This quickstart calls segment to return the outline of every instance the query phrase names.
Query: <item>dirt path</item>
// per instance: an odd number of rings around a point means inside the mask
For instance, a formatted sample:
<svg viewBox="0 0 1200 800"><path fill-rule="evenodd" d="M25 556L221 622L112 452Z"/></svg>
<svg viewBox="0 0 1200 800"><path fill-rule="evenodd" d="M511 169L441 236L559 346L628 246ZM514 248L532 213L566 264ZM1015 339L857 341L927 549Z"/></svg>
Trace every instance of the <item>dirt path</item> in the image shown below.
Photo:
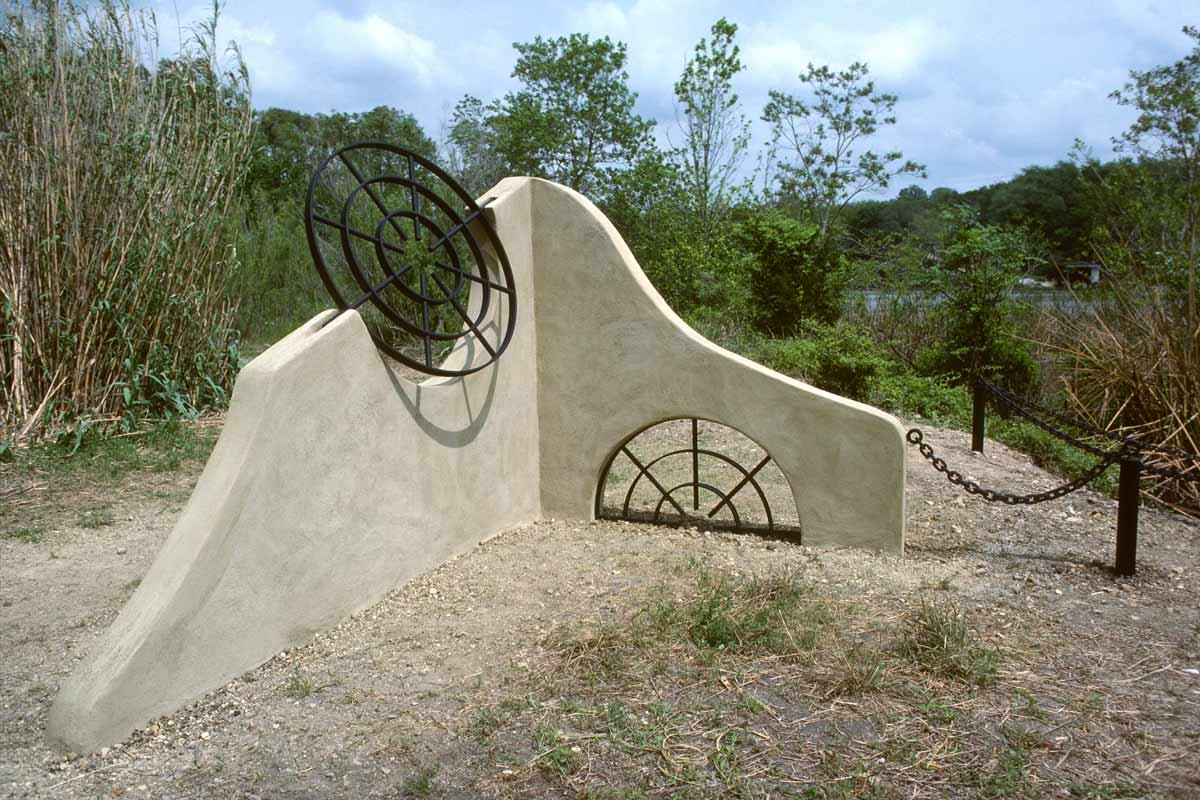
<svg viewBox="0 0 1200 800"><path fill-rule="evenodd" d="M185 710L159 720L118 747L94 756L63 758L42 744L45 716L58 685L119 611L169 532L199 468L130 481L106 493L59 491L48 505L31 486L0 520L0 797L301 797L652 796L1085 797L1200 796L1200 525L1180 516L1143 509L1137 577L1118 580L1111 573L1116 504L1086 491L1036 507L996 506L962 495L910 451L907 558L810 548L749 537L610 522L590 524L548 521L512 530L399 590L374 608L242 677ZM628 666L625 683L578 672L581 651L558 646L565 630L632 631L638 607L702 590L713 573L735 578L784 573L794 576L829 611L811 658L793 661L697 651L686 641L639 642L637 651L666 671L650 674ZM997 677L973 683L936 674L901 654L919 608L962 608L981 646L1000 653ZM1034 490L1058 483L1026 460L991 442L986 458L969 454L966 434L929 429L947 460L987 486ZM612 708L639 709L648 731L666 705L676 709L653 748L616 736ZM866 647L881 666L878 679L847 685ZM740 749L716 729L747 731Z"/></svg>

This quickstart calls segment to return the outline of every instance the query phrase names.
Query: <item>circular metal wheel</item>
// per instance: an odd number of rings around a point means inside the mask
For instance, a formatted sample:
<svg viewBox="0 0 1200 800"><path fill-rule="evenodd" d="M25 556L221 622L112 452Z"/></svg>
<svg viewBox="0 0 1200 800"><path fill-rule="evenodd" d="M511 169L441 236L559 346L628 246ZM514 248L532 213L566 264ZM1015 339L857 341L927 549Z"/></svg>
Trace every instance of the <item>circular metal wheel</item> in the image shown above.
<svg viewBox="0 0 1200 800"><path fill-rule="evenodd" d="M511 268L502 243L478 204L445 172L416 152L384 143L364 142L342 147L320 164L309 184L305 208L306 232L311 254L319 276L340 310L360 309L377 348L398 361L421 372L441 376L461 376L481 370L498 359L511 341L516 321L516 297Z"/></svg>

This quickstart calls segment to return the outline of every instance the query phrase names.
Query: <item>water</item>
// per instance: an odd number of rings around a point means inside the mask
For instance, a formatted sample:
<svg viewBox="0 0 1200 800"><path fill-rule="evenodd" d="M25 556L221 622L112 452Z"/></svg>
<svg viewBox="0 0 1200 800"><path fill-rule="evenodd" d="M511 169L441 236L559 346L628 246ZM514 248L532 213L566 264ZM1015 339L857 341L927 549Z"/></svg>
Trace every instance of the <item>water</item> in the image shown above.
<svg viewBox="0 0 1200 800"><path fill-rule="evenodd" d="M1065 289L1015 289L1010 294L1017 300L1025 304L1069 310L1084 309L1089 307L1094 303L1085 292L1075 294ZM849 293L851 303L855 303L861 297L868 312L873 314L882 303L896 298L900 293L882 290L863 290ZM943 298L937 293L922 291L911 291L902 294L904 298L916 304L931 306L939 304Z"/></svg>

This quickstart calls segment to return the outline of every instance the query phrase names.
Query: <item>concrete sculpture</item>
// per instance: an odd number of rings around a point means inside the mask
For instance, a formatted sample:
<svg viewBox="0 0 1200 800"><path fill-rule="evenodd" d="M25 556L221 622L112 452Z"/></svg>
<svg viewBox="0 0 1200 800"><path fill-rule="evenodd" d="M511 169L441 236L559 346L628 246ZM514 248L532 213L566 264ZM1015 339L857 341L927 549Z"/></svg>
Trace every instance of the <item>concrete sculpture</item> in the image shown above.
<svg viewBox="0 0 1200 800"><path fill-rule="evenodd" d="M381 357L359 312L324 312L250 362L237 379L224 430L174 531L119 617L62 687L49 715L48 739L82 753L114 743L157 716L168 713L383 598L388 591L508 527L545 517L592 519L600 474L619 443L652 422L678 417L700 417L737 428L767 449L791 485L807 544L849 545L900 553L903 547L904 443L898 422L884 413L787 378L709 343L680 320L655 292L611 223L586 198L560 185L536 179L510 177L488 192L485 214L505 247L520 300L506 353L475 373L411 383ZM450 353L447 364L467 367L484 353L468 341ZM505 327L514 306L493 304L484 324Z"/></svg>

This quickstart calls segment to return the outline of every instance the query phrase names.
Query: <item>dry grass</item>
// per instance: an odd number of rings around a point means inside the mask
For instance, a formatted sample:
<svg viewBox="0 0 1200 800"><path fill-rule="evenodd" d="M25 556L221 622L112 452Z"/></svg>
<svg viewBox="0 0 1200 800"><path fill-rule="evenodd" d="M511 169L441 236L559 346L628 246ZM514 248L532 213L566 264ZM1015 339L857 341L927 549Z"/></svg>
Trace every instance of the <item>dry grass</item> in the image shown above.
<svg viewBox="0 0 1200 800"><path fill-rule="evenodd" d="M1151 456L1154 463L1183 471L1192 481L1149 475L1143 478L1143 490L1178 509L1195 513L1200 509L1200 460L1187 458L1176 451L1200 453L1200 328L1186 311L1188 299L1164 286L1130 285L1117 276L1106 294L1080 311L1058 314L1048 334L1062 372L1060 379L1071 410L1098 427L1156 444L1160 449Z"/></svg>
<svg viewBox="0 0 1200 800"><path fill-rule="evenodd" d="M546 659L507 698L472 710L466 728L489 764L498 765L499 795L516 797L566 794L585 798L713 797L888 798L909 797L982 798L1038 797L1125 798L1156 796L1144 774L1135 780L1133 764L1146 760L1107 739L1109 714L1088 691L1085 674L1075 687L1042 685L1023 665L1037 646L1009 638L1003 650L984 640L960 610L928 601L907 610L868 608L816 589L800 574L757 576L719 571L694 558L645 595L622 619L601 625L558 629L545 640ZM1086 739L1096 750L1058 752L1064 729L1077 744ZM718 615L720 636L708 635Z"/></svg>
<svg viewBox="0 0 1200 800"><path fill-rule="evenodd" d="M246 72L235 52L231 69L222 68L215 52L215 19L199 26L174 61L157 61L154 18L113 1L78 8L70 2L5 3L0 37L0 239L0 438L22 440L86 420L109 423L149 414L187 416L205 404L221 404L237 364L228 344L231 310L223 289L236 260L225 227L250 144L251 116Z"/></svg>

